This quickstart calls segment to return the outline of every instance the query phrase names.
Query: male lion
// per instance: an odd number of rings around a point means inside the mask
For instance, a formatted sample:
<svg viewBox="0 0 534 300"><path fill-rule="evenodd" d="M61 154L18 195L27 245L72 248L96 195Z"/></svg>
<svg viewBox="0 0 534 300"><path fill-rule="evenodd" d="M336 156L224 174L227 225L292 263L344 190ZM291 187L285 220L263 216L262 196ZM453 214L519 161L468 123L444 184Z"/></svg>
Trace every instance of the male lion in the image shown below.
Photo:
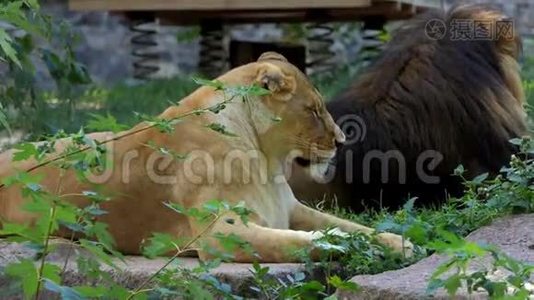
<svg viewBox="0 0 534 300"><path fill-rule="evenodd" d="M331 180L325 184L310 184L302 175L294 177L289 181L298 199L312 201L321 200L325 194L328 200L337 197L338 204L358 211L365 208L398 207L410 197L419 197L418 204L442 203L449 196L462 196L464 188L460 178L452 174L457 166L463 165L466 171L464 177L470 179L482 173L497 174L517 149L508 140L526 135L526 114L523 108L525 99L517 61L521 51L521 42L511 20L498 11L481 5L459 5L447 11L436 10L408 22L397 31L379 59L349 88L327 104L327 108L347 137L347 142L339 148L335 159L327 173Z"/></svg>
<svg viewBox="0 0 534 300"><path fill-rule="evenodd" d="M218 199L234 204L241 201L253 212L248 223L244 224L236 214L222 218L207 230L207 237L214 233L235 234L250 244L262 262L289 262L298 259L287 250L312 246L312 239L317 236L317 231L333 226L345 232L373 233L372 229L311 209L298 202L284 177L284 167L291 153L297 150L301 159L319 161L331 159L336 152L336 144L344 141L344 135L327 112L320 95L303 74L280 55L272 52L263 54L256 62L232 70L217 79L229 86L258 84L271 92L263 96L252 96L227 103L221 112L192 113L198 110L212 107L225 100L223 93L210 87L202 87L162 113L160 118L169 120L185 114L190 115L175 124L173 133L163 133L155 128L139 132L113 142L111 146L113 167L102 185L115 196L101 206L109 213L98 218L107 224L119 251L126 254L138 254L143 241L156 232L187 238L192 238L206 231L206 225L184 215L180 215L165 206L165 202L177 203L186 208L199 208L208 201ZM88 205L88 199L78 195L92 186L77 181L71 171L61 177L57 168L45 166L34 171L46 174L42 184L52 192L61 184L61 195L80 206ZM18 186L0 189L0 215L3 221L23 223L35 221L36 216L20 210L24 201ZM36 162L12 163L13 150L0 155L0 177L12 175L15 169L29 170ZM409 255L412 245L395 234L382 233L377 235L378 241L398 251L406 250ZM236 262L250 262L258 258L242 251L236 251L234 258ZM186 159L171 159L153 148L165 147L167 151L186 155ZM210 247L222 250L222 246L215 238L205 238ZM213 131L213 123L232 136ZM135 132L147 124L139 124L128 132L119 135ZM98 133L93 138L103 140L110 134ZM211 256L199 249L200 258L205 259ZM317 259L318 251L312 251L313 258Z"/></svg>

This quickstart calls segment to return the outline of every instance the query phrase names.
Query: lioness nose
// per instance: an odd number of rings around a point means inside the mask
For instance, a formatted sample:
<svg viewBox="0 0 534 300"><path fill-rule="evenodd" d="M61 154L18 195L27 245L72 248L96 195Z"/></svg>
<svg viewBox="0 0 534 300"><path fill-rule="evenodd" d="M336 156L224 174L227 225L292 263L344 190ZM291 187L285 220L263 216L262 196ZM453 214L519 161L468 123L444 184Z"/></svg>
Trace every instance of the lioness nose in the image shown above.
<svg viewBox="0 0 534 300"><path fill-rule="evenodd" d="M334 132L335 136L335 140L336 146L338 146L344 143L346 140L345 134L343 132L339 127L340 126L335 126Z"/></svg>

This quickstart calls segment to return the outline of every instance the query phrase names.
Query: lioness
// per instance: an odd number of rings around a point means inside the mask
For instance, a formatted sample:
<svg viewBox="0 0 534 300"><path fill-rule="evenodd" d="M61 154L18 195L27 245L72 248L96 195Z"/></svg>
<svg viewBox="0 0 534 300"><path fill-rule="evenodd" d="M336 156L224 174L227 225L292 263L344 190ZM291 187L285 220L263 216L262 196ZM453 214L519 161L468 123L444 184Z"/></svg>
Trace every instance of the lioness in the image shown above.
<svg viewBox="0 0 534 300"><path fill-rule="evenodd" d="M108 213L98 218L107 224L119 251L126 254L139 254L142 243L155 232L165 233L180 237L191 238L203 233L235 234L248 243L259 256L260 262L292 262L298 258L285 249L310 247L318 231L333 225L342 231L372 233L372 229L306 207L295 198L285 178L284 169L292 152L297 150L300 160L327 161L335 155L336 144L344 142L344 136L326 110L319 93L301 72L282 56L273 52L263 54L256 62L232 70L217 79L229 86L258 84L271 92L267 95L250 97L231 101L222 111L193 114L197 110L215 106L226 99L224 93L210 87L202 87L162 113L160 119L172 119L185 114L190 115L176 123L172 133L163 133L155 128L139 132L113 142L110 146L113 167L103 181L103 186L114 194L113 199L101 205ZM232 204L242 201L253 213L245 225L237 214L222 218L206 230L206 224L177 213L166 207L165 202L177 203L187 208L198 207L212 199L220 199ZM45 166L35 171L45 174L43 185L52 191L61 185L61 194L77 205L83 206L89 203L85 197L75 195L92 188L89 184L79 183L71 171L61 177L57 168ZM33 222L37 216L21 211L23 199L17 186L0 189L0 217L9 222ZM0 177L12 175L15 169L28 169L36 162L12 163L13 150L0 155ZM401 237L390 233L377 234L378 241L398 251L405 250L409 256L412 246L409 242L403 242ZM235 262L250 262L259 259L244 251L237 251L234 255ZM164 147L169 151L187 155L185 159L175 159L157 152L156 147ZM215 238L205 238L204 242L214 249L223 249ZM232 136L215 131L210 124L217 124ZM110 134L99 133L92 136L98 140L109 138ZM211 255L199 249L199 257L206 260ZM135 132L147 124L141 123L128 132ZM311 251L314 260L319 251Z"/></svg>

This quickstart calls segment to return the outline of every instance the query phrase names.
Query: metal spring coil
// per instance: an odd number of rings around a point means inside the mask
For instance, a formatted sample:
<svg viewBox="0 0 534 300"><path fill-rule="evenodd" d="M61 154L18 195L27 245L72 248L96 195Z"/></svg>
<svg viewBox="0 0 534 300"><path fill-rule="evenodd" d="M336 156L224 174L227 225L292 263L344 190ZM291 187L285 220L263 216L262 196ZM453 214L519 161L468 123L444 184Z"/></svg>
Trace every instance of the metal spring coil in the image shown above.
<svg viewBox="0 0 534 300"><path fill-rule="evenodd" d="M373 29L369 29L364 26L362 29L362 46L358 60L359 62L363 63L364 66L369 64L377 58L385 46L385 42L379 37L383 34L384 30Z"/></svg>
<svg viewBox="0 0 534 300"><path fill-rule="evenodd" d="M224 70L227 59L226 51L223 44L224 32L222 25L217 23L213 23L209 24L202 24L201 29L199 68L202 74L211 78L218 76Z"/></svg>
<svg viewBox="0 0 534 300"><path fill-rule="evenodd" d="M160 70L158 61L160 58L160 53L156 49L158 45L156 38L158 32L154 25L155 24L154 20L142 19L144 20L137 20L132 23L130 27L131 32L135 34L131 38L132 49L131 54L134 58L133 67L133 77L136 79L145 80L149 79Z"/></svg>
<svg viewBox="0 0 534 300"><path fill-rule="evenodd" d="M324 23L315 23L307 26L308 38L307 36L309 58L307 64L308 74L331 74L336 67L334 59L336 54L331 49L331 47L334 43L334 39L333 35L335 30L332 26Z"/></svg>

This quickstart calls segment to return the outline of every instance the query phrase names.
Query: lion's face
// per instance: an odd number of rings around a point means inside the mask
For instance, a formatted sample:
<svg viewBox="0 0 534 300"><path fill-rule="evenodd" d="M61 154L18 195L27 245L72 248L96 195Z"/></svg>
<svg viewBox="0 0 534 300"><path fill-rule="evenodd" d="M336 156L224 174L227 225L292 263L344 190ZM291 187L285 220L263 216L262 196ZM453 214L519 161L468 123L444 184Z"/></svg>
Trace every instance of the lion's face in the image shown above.
<svg viewBox="0 0 534 300"><path fill-rule="evenodd" d="M289 63L280 55L273 53L265 53L258 61L257 81L272 93L261 100L271 113L270 121L275 123L262 134L263 147L279 155L286 155L295 159L300 165L307 166L314 164L327 162L335 156L337 145L344 142L345 136L326 109L322 97L318 91L298 69Z"/></svg>

